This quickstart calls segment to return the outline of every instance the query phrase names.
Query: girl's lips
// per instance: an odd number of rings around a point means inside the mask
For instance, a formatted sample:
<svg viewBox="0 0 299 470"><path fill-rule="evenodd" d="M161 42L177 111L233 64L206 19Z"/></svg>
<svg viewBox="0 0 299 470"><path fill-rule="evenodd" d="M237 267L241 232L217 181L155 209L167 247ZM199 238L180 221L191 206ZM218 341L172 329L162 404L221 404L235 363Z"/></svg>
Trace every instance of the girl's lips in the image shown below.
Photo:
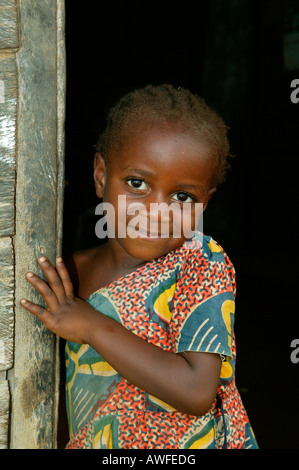
<svg viewBox="0 0 299 470"><path fill-rule="evenodd" d="M150 233L150 234L140 231L135 232L137 233L140 238L158 239L162 238L161 235L157 234L154 234Z"/></svg>
<svg viewBox="0 0 299 470"><path fill-rule="evenodd" d="M159 240L163 238L169 238L170 235L167 233L168 234L151 233L145 232L141 230L137 230L133 227L128 225L128 230L130 230L133 234L134 232L134 237L132 238L136 238L137 237L149 240Z"/></svg>

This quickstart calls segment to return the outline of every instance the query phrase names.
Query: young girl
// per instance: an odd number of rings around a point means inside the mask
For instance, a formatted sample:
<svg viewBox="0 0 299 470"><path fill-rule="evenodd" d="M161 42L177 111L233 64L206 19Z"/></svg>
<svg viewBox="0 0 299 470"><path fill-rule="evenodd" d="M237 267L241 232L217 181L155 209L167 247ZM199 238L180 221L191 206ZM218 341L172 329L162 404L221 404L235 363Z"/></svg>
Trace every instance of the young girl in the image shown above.
<svg viewBox="0 0 299 470"><path fill-rule="evenodd" d="M75 277L58 256L55 269L44 256L37 260L48 282L31 273L26 274L27 279L43 298L48 308L43 308L23 299L22 305L41 320L53 332L66 339L66 389L70 439L66 448L137 449L257 448L257 444L235 383L234 373L236 349L233 330L235 302L235 274L231 262L220 246L210 237L195 231L190 238L182 231L174 236L174 216L153 210L153 203L170 205L175 203L181 212L188 206L191 226L196 227L196 203L201 203L205 209L218 184L222 182L228 165L229 149L226 127L221 118L198 97L185 89L163 85L147 87L127 94L110 112L106 129L99 139L94 164L94 177L97 196L115 208L114 225L106 243L94 248L74 254ZM125 209L132 204L142 204L143 229L137 230L133 223L134 213L128 210L125 214L126 237L120 236L120 217L119 196L125 196ZM154 231L149 222L154 220L156 224Z"/></svg>

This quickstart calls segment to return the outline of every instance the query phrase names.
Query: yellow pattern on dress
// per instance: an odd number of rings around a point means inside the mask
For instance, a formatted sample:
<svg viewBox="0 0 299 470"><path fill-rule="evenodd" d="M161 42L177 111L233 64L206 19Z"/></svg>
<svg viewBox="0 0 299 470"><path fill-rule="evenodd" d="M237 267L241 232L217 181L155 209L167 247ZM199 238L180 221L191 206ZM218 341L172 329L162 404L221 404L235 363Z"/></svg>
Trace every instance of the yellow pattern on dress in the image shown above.
<svg viewBox="0 0 299 470"><path fill-rule="evenodd" d="M154 309L158 316L169 323L170 323L171 318L172 314L169 308L169 303L173 297L175 292L176 287L176 283L174 283L171 287L162 292L158 297L154 303Z"/></svg>
<svg viewBox="0 0 299 470"><path fill-rule="evenodd" d="M213 428L202 437L192 443L192 445L188 448L191 449L204 449L206 448L213 442L214 438L214 428Z"/></svg>

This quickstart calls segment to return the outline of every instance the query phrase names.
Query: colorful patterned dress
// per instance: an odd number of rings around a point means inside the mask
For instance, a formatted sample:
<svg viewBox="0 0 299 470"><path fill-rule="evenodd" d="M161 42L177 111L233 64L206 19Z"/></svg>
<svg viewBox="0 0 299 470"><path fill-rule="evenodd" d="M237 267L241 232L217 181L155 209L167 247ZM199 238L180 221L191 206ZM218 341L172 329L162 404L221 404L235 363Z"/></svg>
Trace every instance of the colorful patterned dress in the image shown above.
<svg viewBox="0 0 299 470"><path fill-rule="evenodd" d="M235 303L235 278L234 269L229 259L222 249L212 238L196 232L193 237L178 248L159 258L148 262L133 272L119 278L93 293L86 301L101 313L114 319L143 339L165 350L177 353L185 351L209 352L221 355L222 361L221 375L217 397L212 407L204 416L198 417L185 414L128 382L114 369L89 345L66 342L66 393L70 440L65 448L130 449L187 449L210 448L257 448L257 444L235 383L234 371L235 363L235 343L233 331Z"/></svg>

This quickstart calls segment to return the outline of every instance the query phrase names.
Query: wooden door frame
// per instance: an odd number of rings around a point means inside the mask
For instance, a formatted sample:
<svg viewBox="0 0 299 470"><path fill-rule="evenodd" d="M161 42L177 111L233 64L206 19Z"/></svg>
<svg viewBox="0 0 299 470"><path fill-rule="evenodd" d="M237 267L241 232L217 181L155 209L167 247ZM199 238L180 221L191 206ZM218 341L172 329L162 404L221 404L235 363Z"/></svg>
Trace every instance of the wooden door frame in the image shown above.
<svg viewBox="0 0 299 470"><path fill-rule="evenodd" d="M2 312L4 320L10 325L9 338L1 339L7 361L0 370L0 384L5 385L9 403L9 417L4 424L7 428L7 447L14 449L44 449L57 447L57 433L59 390L59 339L54 335L35 317L31 315L20 306L20 300L24 297L41 305L41 298L24 278L28 270L41 274L37 264L37 257L43 253L53 262L62 250L62 225L64 182L64 133L65 111L65 63L64 0L44 0L40 2L33 0L0 0L0 8L16 12L15 19L17 23L17 41L3 50L0 59L0 72L3 54L15 61L17 82L15 139L14 146L14 183L13 225L2 236L0 241L7 241L12 256L14 287L11 295L12 313Z"/></svg>

